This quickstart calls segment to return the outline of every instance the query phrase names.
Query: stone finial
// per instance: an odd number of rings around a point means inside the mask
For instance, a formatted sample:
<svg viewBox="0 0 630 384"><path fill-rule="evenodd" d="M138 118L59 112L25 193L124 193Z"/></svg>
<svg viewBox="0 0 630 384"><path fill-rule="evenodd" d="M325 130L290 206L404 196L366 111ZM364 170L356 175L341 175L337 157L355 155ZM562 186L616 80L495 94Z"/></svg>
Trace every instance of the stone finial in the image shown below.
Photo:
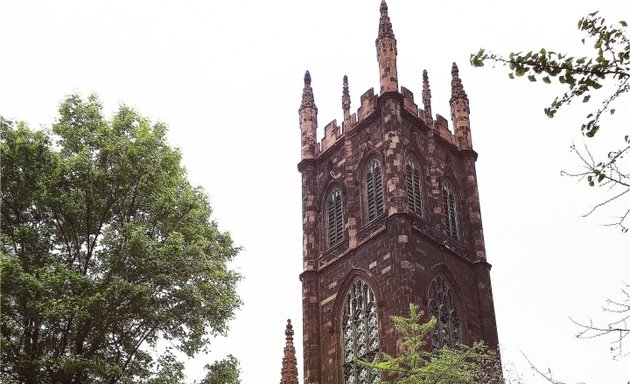
<svg viewBox="0 0 630 384"><path fill-rule="evenodd" d="M297 362L295 352L295 348L293 344L293 337L294 333L293 328L291 324L291 320L288 318L285 332L286 340L286 345L284 349L284 355L282 363L281 377L280 384L298 384L298 379Z"/></svg>
<svg viewBox="0 0 630 384"><path fill-rule="evenodd" d="M315 105L313 91L311 85L311 77L309 72L307 69L304 76L304 85L301 105L300 110L304 108L308 108L309 107L317 109Z"/></svg>
<svg viewBox="0 0 630 384"><path fill-rule="evenodd" d="M393 32L392 27L388 13L388 8L385 0L382 0L380 10L379 32L375 43L377 51L377 59L379 64L380 90L382 94L386 92L398 91L398 81L396 60L397 52L397 43Z"/></svg>
<svg viewBox="0 0 630 384"><path fill-rule="evenodd" d="M378 38L390 37L393 38L395 37L393 32L392 25L390 19L388 15L388 7L386 1L382 0L380 6L380 11L381 17L380 15L379 31Z"/></svg>
<svg viewBox="0 0 630 384"><path fill-rule="evenodd" d="M459 76L459 71L456 63L453 62L451 71L452 75L452 95L450 99L451 103L456 99L464 99L468 100L466 92L464 90L461 80Z"/></svg>
<svg viewBox="0 0 630 384"><path fill-rule="evenodd" d="M345 120L347 114L349 117L350 105L351 102L349 92L348 79L347 75L344 75L343 80L342 101L342 109L344 114L344 118Z"/></svg>
<svg viewBox="0 0 630 384"><path fill-rule="evenodd" d="M450 101L451 115L454 127L455 142L459 149L464 150L472 149L472 141L470 129L470 123L469 116L470 112L469 105L469 101L459 76L459 71L456 63L453 63L452 70L452 92Z"/></svg>
<svg viewBox="0 0 630 384"><path fill-rule="evenodd" d="M425 113L425 115L430 117L432 116L431 103L431 92L429 83L428 74L426 70L423 70L423 83L422 96L423 106Z"/></svg>
<svg viewBox="0 0 630 384"><path fill-rule="evenodd" d="M286 340L292 342L294 333L292 325L290 319L287 319L287 323L285 331Z"/></svg>

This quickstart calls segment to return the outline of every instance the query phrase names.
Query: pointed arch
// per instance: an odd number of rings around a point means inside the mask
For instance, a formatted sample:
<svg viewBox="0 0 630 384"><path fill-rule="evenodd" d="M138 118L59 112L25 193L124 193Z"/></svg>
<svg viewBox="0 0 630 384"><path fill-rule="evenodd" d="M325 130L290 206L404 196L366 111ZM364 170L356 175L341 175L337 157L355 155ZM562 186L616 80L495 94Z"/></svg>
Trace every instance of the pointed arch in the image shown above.
<svg viewBox="0 0 630 384"><path fill-rule="evenodd" d="M462 326L462 322L461 296L457 287L448 270L443 264L433 270L435 270L434 276L431 280L427 288L427 298L428 316L436 318L436 325L431 336L431 346L435 350L444 346L454 346L464 341Z"/></svg>
<svg viewBox="0 0 630 384"><path fill-rule="evenodd" d="M365 206L367 219L369 223L384 213L384 201L383 178L383 174L381 162L378 158L374 157L368 161L363 173Z"/></svg>
<svg viewBox="0 0 630 384"><path fill-rule="evenodd" d="M424 173L419 163L414 155L408 155L405 161L405 182L407 201L408 212L415 214L422 218L423 215L423 185L424 187L423 176Z"/></svg>
<svg viewBox="0 0 630 384"><path fill-rule="evenodd" d="M326 195L325 207L326 211L326 230L328 246L332 247L340 243L344 238L343 204L341 188L333 185L328 191Z"/></svg>
<svg viewBox="0 0 630 384"><path fill-rule="evenodd" d="M442 209L442 222L445 233L454 239L458 239L459 237L460 228L458 217L459 205L452 183L445 179L442 183L441 193Z"/></svg>
<svg viewBox="0 0 630 384"><path fill-rule="evenodd" d="M363 383L368 384L380 382L380 371L359 365L356 360L365 360L370 361L380 352L379 319L379 312L377 295L373 287L369 273L361 270L353 270L348 276L341 289L342 294L337 298L333 312L338 320L340 328L340 354L342 383L347 384Z"/></svg>

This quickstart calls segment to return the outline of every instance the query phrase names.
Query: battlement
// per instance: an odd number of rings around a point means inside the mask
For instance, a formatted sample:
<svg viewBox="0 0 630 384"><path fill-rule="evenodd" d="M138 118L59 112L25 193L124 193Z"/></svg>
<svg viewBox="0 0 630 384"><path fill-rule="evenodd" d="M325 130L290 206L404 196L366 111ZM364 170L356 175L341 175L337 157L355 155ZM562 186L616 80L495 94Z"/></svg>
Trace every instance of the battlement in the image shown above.
<svg viewBox="0 0 630 384"><path fill-rule="evenodd" d="M379 95L374 93L374 88L370 88L360 96L361 105L354 114L347 113L340 127L335 119L329 122L324 128L324 137L317 143L316 150L316 156L322 153L330 148L346 133L351 131L360 123L369 117L377 109ZM456 144L453 133L450 129L448 120L438 113L434 118L431 114L430 107L426 110L418 107L414 99L414 95L412 91L405 87L401 86L400 94L402 95L404 110L413 116L417 117L438 135L449 143Z"/></svg>
<svg viewBox="0 0 630 384"><path fill-rule="evenodd" d="M342 133L341 128L337 125L337 121L333 120L325 126L324 131L324 136L321 142L321 146L320 147L322 152L326 151L329 148L341 137Z"/></svg>

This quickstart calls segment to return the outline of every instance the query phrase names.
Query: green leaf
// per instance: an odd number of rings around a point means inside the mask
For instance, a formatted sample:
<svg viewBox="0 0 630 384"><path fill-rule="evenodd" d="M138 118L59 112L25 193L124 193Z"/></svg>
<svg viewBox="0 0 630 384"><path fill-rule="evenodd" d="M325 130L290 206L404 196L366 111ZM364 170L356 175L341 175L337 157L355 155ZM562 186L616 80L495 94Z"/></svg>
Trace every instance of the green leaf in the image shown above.
<svg viewBox="0 0 630 384"><path fill-rule="evenodd" d="M582 101L585 103L589 101L591 96L590 95L586 95L586 97L585 95Z"/></svg>
<svg viewBox="0 0 630 384"><path fill-rule="evenodd" d="M556 110L551 108L545 108L545 115L546 113L547 117L552 118L555 116Z"/></svg>
<svg viewBox="0 0 630 384"><path fill-rule="evenodd" d="M618 22L620 23L619 24L623 26L623 27L627 27L627 25L628 25L626 21L622 20Z"/></svg>
<svg viewBox="0 0 630 384"><path fill-rule="evenodd" d="M549 77L548 76L544 76L542 79L544 83L549 84L551 83L551 81Z"/></svg>
<svg viewBox="0 0 630 384"><path fill-rule="evenodd" d="M535 82L537 81L535 75L528 75L528 80L531 82Z"/></svg>
<svg viewBox="0 0 630 384"><path fill-rule="evenodd" d="M616 110L614 109L610 109L610 115L614 115L614 114Z"/></svg>

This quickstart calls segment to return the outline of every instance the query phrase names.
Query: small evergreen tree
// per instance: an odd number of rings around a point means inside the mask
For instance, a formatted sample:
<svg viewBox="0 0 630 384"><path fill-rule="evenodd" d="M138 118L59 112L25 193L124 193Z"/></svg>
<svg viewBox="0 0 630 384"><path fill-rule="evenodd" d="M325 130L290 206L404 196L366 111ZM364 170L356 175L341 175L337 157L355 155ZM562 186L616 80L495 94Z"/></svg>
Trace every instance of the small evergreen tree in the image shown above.
<svg viewBox="0 0 630 384"><path fill-rule="evenodd" d="M469 346L462 344L454 347L444 346L432 351L428 343L431 334L436 326L437 320L433 318L426 322L422 321L423 313L412 303L409 317L393 316L392 320L397 331L402 337L403 351L395 357L384 353L374 362L361 362L372 368L376 368L381 371L386 382L397 384L496 384L503 383L500 360L496 354L489 350L482 341L478 341Z"/></svg>

